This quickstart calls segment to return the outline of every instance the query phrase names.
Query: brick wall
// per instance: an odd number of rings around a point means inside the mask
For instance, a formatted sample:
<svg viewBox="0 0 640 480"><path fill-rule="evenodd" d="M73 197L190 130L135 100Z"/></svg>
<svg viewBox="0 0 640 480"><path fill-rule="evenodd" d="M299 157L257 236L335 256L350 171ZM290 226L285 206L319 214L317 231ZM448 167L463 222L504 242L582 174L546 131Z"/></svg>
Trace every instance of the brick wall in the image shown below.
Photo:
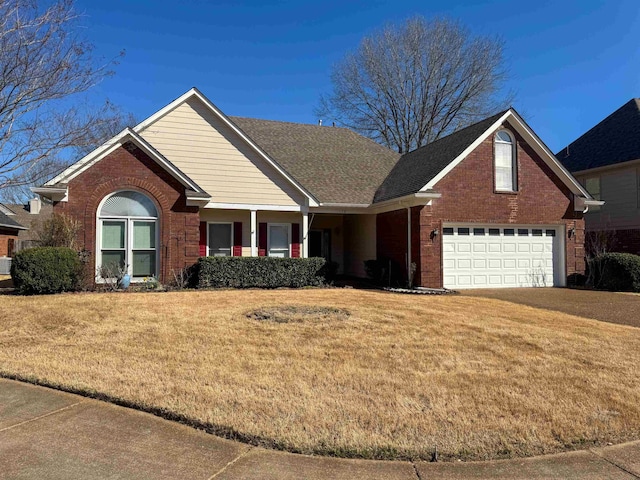
<svg viewBox="0 0 640 480"><path fill-rule="evenodd" d="M151 198L155 203L159 213L160 245L158 245L160 264L160 282L166 282L173 276L170 271L194 264L198 257L199 229L199 218L198 207L187 206L183 186L140 149L131 143L127 143L69 182L69 202L58 202L54 204L54 211L68 214L82 223L78 236L79 245L91 253L91 262L95 267L96 233L97 209L101 201L109 194L119 190L133 190L141 192Z"/></svg>
<svg viewBox="0 0 640 480"><path fill-rule="evenodd" d="M442 223L450 223L539 224L565 225L566 229L575 228L575 235L566 239L566 272L568 277L584 273L584 221L581 213L573 211L572 194L530 147L517 135L518 193L494 193L493 134L479 146L435 186L435 191L442 194L441 198L433 200L432 205L412 208L412 223L418 223L418 228L412 228L412 260L418 264L416 284L436 288L442 287ZM389 248L401 249L402 255L406 254L406 210L378 215L386 218L382 225L387 231L403 231L405 236L403 242L399 239L385 243L378 250L379 255L400 256L399 252L389 253ZM436 228L441 235L431 235ZM391 234L378 232L378 237Z"/></svg>
<svg viewBox="0 0 640 480"><path fill-rule="evenodd" d="M4 232L0 228L0 257L4 257L11 256L14 252L10 250L10 242L12 243L14 250L17 243L18 237L12 233Z"/></svg>

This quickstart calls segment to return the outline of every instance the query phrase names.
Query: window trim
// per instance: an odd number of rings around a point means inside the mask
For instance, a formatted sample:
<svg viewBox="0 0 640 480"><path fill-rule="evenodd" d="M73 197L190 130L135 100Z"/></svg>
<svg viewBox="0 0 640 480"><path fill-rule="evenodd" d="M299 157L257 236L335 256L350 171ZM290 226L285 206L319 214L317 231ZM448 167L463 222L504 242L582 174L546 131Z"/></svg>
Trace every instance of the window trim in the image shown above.
<svg viewBox="0 0 640 480"><path fill-rule="evenodd" d="M510 194L517 193L519 188L518 181L518 170L517 147L517 143L515 139L515 135L509 130L505 128L498 129L493 136L493 173L494 193L503 193ZM512 187L511 189L506 189L498 188L497 183L496 154L496 144L511 145L511 165ZM498 139L498 133L505 132L512 141L509 143L499 140Z"/></svg>
<svg viewBox="0 0 640 480"><path fill-rule="evenodd" d="M101 200L96 210L96 222L95 227L96 235L95 242L96 246L95 263L95 279L96 283L105 283L106 280L99 275L99 270L102 264L102 227L104 221L123 221L125 225L125 262L128 266L127 273L130 277L132 283L142 282L149 276L133 276L133 225L135 221L155 222L155 272L152 277L159 278L161 270L160 259L160 209L155 200L147 194L131 188L124 188L109 193ZM103 216L99 215L107 199L119 193L131 191L145 196L152 202L156 209L157 217L139 216L119 216L113 215ZM137 249L140 250L152 250L150 249ZM106 250L117 250L115 249L103 249Z"/></svg>
<svg viewBox="0 0 640 480"><path fill-rule="evenodd" d="M291 223L275 222L271 223L267 222L267 234L266 257L272 256L270 255L271 247L271 226L282 226L287 228L288 252L288 258L292 257L291 249L292 245L291 237L292 233Z"/></svg>
<svg viewBox="0 0 640 480"><path fill-rule="evenodd" d="M206 257L211 256L210 245L210 224L221 224L230 225L230 252L229 256L233 258L234 236L234 222L223 222L209 221L205 223L207 223L206 236Z"/></svg>

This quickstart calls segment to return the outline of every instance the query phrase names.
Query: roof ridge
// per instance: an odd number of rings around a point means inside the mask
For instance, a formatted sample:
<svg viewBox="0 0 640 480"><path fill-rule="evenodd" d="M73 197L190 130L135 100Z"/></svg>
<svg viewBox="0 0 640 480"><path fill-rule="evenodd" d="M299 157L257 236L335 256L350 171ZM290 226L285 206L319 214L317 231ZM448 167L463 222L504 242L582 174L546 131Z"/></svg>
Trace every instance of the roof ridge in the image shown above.
<svg viewBox="0 0 640 480"><path fill-rule="evenodd" d="M335 125L330 126L328 125L318 125L310 123L306 123L286 121L280 120L267 119L252 117L237 116L233 115L229 115L228 118L232 120L236 119L249 120L255 120L263 122L268 122L281 124L301 126L307 127L318 128L334 128L349 131L354 131L347 127Z"/></svg>

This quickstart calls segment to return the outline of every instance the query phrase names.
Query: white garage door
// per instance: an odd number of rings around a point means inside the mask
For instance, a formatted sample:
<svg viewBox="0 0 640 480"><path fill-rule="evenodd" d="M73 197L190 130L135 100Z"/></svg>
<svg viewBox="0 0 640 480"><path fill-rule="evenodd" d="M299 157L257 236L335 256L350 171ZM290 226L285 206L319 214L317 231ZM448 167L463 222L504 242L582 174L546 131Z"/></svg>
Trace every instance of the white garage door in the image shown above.
<svg viewBox="0 0 640 480"><path fill-rule="evenodd" d="M563 239L562 230L556 226L502 226L466 224L464 225L445 225L442 232L443 248L443 279L444 287L454 289L545 286L563 286L563 268L562 263Z"/></svg>

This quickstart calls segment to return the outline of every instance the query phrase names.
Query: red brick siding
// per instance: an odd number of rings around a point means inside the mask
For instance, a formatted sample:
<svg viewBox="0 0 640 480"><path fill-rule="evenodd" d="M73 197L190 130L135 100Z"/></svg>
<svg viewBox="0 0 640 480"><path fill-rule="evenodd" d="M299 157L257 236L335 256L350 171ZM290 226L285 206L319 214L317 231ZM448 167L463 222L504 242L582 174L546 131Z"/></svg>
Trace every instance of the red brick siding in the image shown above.
<svg viewBox="0 0 640 480"><path fill-rule="evenodd" d="M199 255L199 208L187 206L183 186L135 145L129 143L119 148L73 179L69 184L69 201L54 203L54 211L67 213L82 222L78 237L79 245L90 252L92 264L95 265L96 235L96 215L99 204L106 196L118 190L135 190L145 194L154 201L159 212L160 245L158 245L160 262L160 282L166 282L172 277L171 271L194 264Z"/></svg>
<svg viewBox="0 0 640 480"><path fill-rule="evenodd" d="M11 234L7 234L0 232L0 257L11 256L14 252L10 250L10 240L13 240L12 244L14 249L17 244L18 238L16 235Z"/></svg>
<svg viewBox="0 0 640 480"><path fill-rule="evenodd" d="M465 222L508 224L544 224L565 225L567 229L574 227L577 233L570 239L566 239L566 272L568 277L584 273L584 221L581 213L573 211L572 194L530 147L517 134L518 193L494 193L493 145L493 134L435 186L435 190L443 196L433 201L432 205L413 208L412 224L418 216L419 228L412 228L413 261L419 264L415 283L424 286L438 288L442 287L442 224L449 222ZM378 223L378 255L397 256L406 254L406 209L377 215L387 220ZM384 240L391 231L398 232L394 242ZM439 235L432 237L431 232L437 228Z"/></svg>

